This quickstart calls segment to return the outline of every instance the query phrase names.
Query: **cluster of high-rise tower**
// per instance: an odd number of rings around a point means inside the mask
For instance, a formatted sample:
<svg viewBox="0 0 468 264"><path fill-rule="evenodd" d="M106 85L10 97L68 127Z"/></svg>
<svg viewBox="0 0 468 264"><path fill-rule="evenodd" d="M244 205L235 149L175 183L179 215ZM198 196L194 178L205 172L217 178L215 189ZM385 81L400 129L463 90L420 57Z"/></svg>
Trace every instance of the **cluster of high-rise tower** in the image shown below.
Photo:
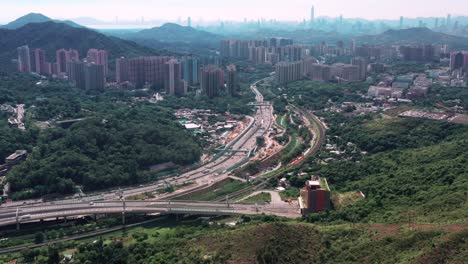
<svg viewBox="0 0 468 264"><path fill-rule="evenodd" d="M201 92L210 97L215 97L219 95L220 91L224 90L231 95L236 95L239 91L239 87L237 75L237 68L233 65L228 65L225 72L220 65L219 58L215 57L209 58L200 58L193 56L184 56L179 59L167 56L146 56L148 57L124 58L119 58L116 62L116 79L118 83L124 86L128 85L132 87L140 88L146 85L153 86L158 89L164 88L167 94L171 94L181 96L185 95L190 87L196 86L200 85Z"/></svg>
<svg viewBox="0 0 468 264"><path fill-rule="evenodd" d="M37 48L31 51L28 46L22 46L17 49L18 53L18 69L20 72L29 73L33 72L45 76L54 76L58 78L67 79L81 89L94 90L102 90L105 86L105 80L109 73L108 62L108 52L104 50L92 49L88 50L86 57L81 59L78 51L73 49L60 49L56 51L55 63L47 61L46 54L43 49Z"/></svg>
<svg viewBox="0 0 468 264"><path fill-rule="evenodd" d="M184 56L179 59L167 56L145 56L147 57L122 58L116 59L115 78L117 84L123 87L142 88L146 86L152 86L159 89L164 89L167 94L182 96L186 94L190 87L200 86L202 93L210 97L216 97L223 91L233 96L239 94L239 87L236 66L231 64L224 69L220 66L221 62L219 56L198 57L192 56ZM56 60L52 63L47 61L45 51L39 48L31 51L28 46L18 47L18 71L26 73L35 73L45 76L51 76L68 80L80 89L93 90L100 90L104 89L106 82L110 77L108 52L104 50L92 49L88 50L86 58L80 59L78 50L70 49L61 49L56 51Z"/></svg>

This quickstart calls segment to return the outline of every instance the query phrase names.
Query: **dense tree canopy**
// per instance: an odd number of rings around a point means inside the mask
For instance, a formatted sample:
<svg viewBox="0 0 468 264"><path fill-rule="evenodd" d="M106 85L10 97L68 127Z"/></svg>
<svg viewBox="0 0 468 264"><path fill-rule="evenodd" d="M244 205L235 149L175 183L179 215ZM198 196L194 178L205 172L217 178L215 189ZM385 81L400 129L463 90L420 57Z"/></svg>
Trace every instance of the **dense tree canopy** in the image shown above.
<svg viewBox="0 0 468 264"><path fill-rule="evenodd" d="M13 190L18 191L33 188L34 195L42 195L50 193L71 193L75 185L83 185L86 190L92 190L114 186L138 183L145 180L141 172L151 166L159 163L171 161L183 165L190 164L198 160L201 153L200 146L195 142L193 137L180 126L170 119L171 115L163 109L155 107L139 107L133 108L121 107L111 114L89 118L73 125L68 129L57 128L44 131L38 139L38 143L31 156L27 161L18 166L9 174L8 178L12 185Z"/></svg>
<svg viewBox="0 0 468 264"><path fill-rule="evenodd" d="M23 198L58 193L62 194L74 192L76 186L80 185L86 190L94 190L114 186L139 183L147 181L150 175L145 172L150 166L169 161L181 165L187 165L197 161L201 154L201 145L195 137L174 120L172 113L166 108L143 103L135 104L131 97L142 96L136 92L114 89L108 89L103 93L79 90L59 81L44 82L41 86L36 84L39 80L33 77L21 75L0 75L0 103L13 105L26 104L26 132L7 126L7 120L10 114L5 112L0 112L0 158L3 159L17 149L26 149L30 154L29 159L8 173L8 179L16 193L13 198ZM69 120L83 117L83 120L68 126L53 125L55 121ZM36 121L49 121L54 127L40 130Z"/></svg>

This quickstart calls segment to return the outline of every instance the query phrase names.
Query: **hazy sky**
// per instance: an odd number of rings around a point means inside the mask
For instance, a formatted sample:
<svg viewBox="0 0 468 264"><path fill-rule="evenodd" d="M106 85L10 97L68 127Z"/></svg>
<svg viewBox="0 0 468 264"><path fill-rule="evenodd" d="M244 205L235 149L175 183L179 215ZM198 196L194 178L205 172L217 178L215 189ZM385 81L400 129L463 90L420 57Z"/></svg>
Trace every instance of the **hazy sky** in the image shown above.
<svg viewBox="0 0 468 264"><path fill-rule="evenodd" d="M117 17L121 20L127 19L132 20L145 18L145 20L158 19L175 20L179 17L185 18L191 16L194 21L201 19L205 20L236 20L264 18L268 19L273 18L281 20L301 20L309 17L310 7L314 4L317 16L330 16L335 17L341 14L345 17L360 17L370 19L395 19L401 16L412 17L445 16L449 13L456 15L468 15L468 7L467 0L317 0L313 1L301 0L0 0L0 22L7 22L30 12L39 12L53 18L73 18L87 16L109 21L113 21Z"/></svg>

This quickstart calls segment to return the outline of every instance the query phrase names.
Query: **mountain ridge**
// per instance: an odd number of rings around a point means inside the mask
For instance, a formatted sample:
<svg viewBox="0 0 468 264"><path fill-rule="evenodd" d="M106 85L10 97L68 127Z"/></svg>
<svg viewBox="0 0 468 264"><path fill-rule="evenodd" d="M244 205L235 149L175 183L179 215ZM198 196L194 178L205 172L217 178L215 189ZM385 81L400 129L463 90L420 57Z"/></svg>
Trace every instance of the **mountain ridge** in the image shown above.
<svg viewBox="0 0 468 264"><path fill-rule="evenodd" d="M154 27L149 29L145 29L138 32L128 34L123 37L126 39L134 40L139 39L156 40L160 42L177 43L210 43L217 42L223 38L222 36L216 34L186 26L182 26L174 23L166 23L159 27Z"/></svg>
<svg viewBox="0 0 468 264"><path fill-rule="evenodd" d="M391 29L377 35L366 35L360 36L356 38L357 42L361 43L376 44L394 44L405 45L428 44L447 44L454 48L464 48L468 47L468 38L459 36L451 35L439 32L434 31L427 28L410 28L398 30Z"/></svg>
<svg viewBox="0 0 468 264"><path fill-rule="evenodd" d="M30 23L39 23L50 22L63 23L73 27L80 28L85 27L69 20L58 20L52 19L40 13L30 13L23 16L16 19L16 20L12 21L5 25L0 26L0 28L7 29L17 29L22 27Z"/></svg>

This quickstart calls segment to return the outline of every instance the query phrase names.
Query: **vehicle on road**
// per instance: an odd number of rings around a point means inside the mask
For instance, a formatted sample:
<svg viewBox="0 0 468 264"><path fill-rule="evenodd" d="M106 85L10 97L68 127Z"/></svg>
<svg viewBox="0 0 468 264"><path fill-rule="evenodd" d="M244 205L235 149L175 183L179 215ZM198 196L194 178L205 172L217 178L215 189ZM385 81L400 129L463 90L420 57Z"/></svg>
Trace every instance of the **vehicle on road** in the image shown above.
<svg viewBox="0 0 468 264"><path fill-rule="evenodd" d="M29 213L28 215L24 215L20 217L21 220L28 219L32 218L31 217L31 216Z"/></svg>

